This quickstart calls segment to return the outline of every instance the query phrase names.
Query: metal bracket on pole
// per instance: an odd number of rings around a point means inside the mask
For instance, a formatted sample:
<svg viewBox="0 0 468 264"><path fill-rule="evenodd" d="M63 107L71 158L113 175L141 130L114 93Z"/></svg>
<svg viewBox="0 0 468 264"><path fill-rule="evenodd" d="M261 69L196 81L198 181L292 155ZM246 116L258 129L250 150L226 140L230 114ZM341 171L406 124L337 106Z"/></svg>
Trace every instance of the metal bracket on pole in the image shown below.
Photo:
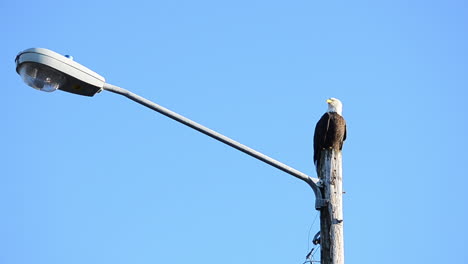
<svg viewBox="0 0 468 264"><path fill-rule="evenodd" d="M328 204L328 200L324 199L323 198L321 188L321 181L317 178L315 178L309 177L310 181L306 181L313 190L315 195L315 209L318 210L319 210L324 207Z"/></svg>
<svg viewBox="0 0 468 264"><path fill-rule="evenodd" d="M103 89L114 93L122 95L138 103L164 115L189 127L198 131L230 146L268 164L304 181L309 184L313 190L316 198L315 207L318 210L326 205L327 201L323 199L322 193L320 189L320 180L317 178L313 178L268 156L261 153L238 142L215 131L210 129L187 118L142 97L122 88L106 83L105 82Z"/></svg>

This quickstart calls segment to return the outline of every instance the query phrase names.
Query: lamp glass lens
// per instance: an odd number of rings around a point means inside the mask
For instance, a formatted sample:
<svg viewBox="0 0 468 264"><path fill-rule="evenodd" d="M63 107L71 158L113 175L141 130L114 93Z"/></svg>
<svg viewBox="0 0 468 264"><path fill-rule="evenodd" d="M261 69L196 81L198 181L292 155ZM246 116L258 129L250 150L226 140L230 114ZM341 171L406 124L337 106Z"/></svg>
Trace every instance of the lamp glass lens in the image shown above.
<svg viewBox="0 0 468 264"><path fill-rule="evenodd" d="M52 92L56 90L65 83L66 77L60 72L52 68L42 64L34 63L23 63L20 67L19 72L25 83L34 88L39 90L48 92Z"/></svg>

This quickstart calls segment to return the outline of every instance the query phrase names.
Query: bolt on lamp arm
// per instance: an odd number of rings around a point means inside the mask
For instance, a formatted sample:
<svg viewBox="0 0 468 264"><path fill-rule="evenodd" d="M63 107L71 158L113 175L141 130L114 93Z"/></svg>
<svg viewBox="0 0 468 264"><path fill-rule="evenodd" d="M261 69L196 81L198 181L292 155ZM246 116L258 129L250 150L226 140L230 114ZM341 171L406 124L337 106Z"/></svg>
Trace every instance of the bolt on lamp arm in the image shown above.
<svg viewBox="0 0 468 264"><path fill-rule="evenodd" d="M323 207L323 202L320 189L318 186L319 179L311 177L270 157L263 154L236 141L219 133L193 121L168 109L120 87L106 83L105 83L102 89L108 91L122 95L136 102L162 114L183 124L200 132L226 144L249 155L289 174L306 182L314 191L316 198L316 209Z"/></svg>

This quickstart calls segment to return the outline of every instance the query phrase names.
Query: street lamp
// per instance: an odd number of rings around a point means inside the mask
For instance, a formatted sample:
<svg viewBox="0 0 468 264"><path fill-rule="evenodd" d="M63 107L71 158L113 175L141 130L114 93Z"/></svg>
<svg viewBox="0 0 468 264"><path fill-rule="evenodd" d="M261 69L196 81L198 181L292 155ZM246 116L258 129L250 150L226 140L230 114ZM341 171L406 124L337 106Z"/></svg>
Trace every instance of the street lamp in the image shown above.
<svg viewBox="0 0 468 264"><path fill-rule="evenodd" d="M52 92L58 89L72 93L88 96L92 96L101 91L106 80L101 76L78 63L74 61L71 56L63 56L50 50L41 48L31 48L19 53L15 60L16 62L16 70L27 84L32 87L41 91Z"/></svg>
<svg viewBox="0 0 468 264"><path fill-rule="evenodd" d="M171 118L215 139L285 172L306 182L313 190L316 196L315 207L318 210L323 207L326 203L322 196L319 186L319 179L311 177L274 159L244 145L221 134L144 98L122 88L106 83L103 77L76 62L69 56L64 56L50 50L41 48L32 48L20 52L15 59L17 72L29 86L42 91L51 92L57 90L62 90L68 92L86 96L92 96L104 90L119 94Z"/></svg>

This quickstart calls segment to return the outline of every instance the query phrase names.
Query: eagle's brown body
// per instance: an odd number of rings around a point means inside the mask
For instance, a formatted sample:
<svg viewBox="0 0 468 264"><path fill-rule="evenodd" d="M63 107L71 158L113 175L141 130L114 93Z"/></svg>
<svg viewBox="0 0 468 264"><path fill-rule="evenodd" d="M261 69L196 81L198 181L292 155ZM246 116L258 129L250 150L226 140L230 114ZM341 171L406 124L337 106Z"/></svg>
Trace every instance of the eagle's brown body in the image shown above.
<svg viewBox="0 0 468 264"><path fill-rule="evenodd" d="M321 151L324 149L333 149L337 151L342 150L344 140L346 139L346 123L343 117L339 114L335 112L326 112L317 123L315 128L314 141L314 164L318 167L319 164Z"/></svg>

